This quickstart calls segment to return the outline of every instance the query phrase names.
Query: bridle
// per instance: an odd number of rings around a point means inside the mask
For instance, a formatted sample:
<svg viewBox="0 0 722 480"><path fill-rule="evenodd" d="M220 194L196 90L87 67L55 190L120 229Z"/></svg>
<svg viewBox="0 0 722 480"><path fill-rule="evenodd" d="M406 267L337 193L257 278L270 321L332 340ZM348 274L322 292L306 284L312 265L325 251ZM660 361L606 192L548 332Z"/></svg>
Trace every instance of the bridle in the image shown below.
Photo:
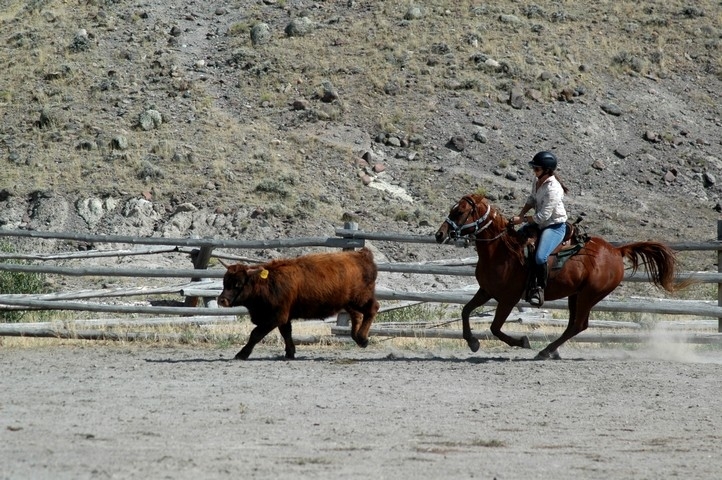
<svg viewBox="0 0 722 480"><path fill-rule="evenodd" d="M465 223L471 215L477 213L477 205L470 197L466 196L461 199L470 205L471 209L464 218L461 226L448 217L444 221L449 225L450 229L449 234L444 242L445 243L452 239L461 239L481 241L492 241L501 237L506 232L503 231L495 237L488 239L478 239L477 235L491 226L496 215L496 211L492 211L491 205L487 205L487 209L485 213L476 220L469 223ZM473 229L470 233L462 234L462 230Z"/></svg>

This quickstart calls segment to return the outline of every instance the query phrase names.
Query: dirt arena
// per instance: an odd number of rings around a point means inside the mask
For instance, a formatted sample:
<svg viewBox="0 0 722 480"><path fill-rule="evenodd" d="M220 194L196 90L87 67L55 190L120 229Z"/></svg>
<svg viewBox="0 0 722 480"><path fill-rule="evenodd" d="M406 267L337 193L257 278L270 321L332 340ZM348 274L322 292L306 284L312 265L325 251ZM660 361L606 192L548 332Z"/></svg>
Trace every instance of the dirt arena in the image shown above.
<svg viewBox="0 0 722 480"><path fill-rule="evenodd" d="M461 348L402 349L379 341L365 350L354 347L314 348L299 345L296 361L282 360L280 347L260 345L247 363L231 360L238 347L220 348L81 343L61 345L0 346L0 437L3 479L74 479L135 478L210 479L223 478L404 479L408 478L553 479L713 479L722 473L722 353L718 347L675 345L611 349L570 344L563 348L563 361L532 361L535 351L496 348L472 354Z"/></svg>

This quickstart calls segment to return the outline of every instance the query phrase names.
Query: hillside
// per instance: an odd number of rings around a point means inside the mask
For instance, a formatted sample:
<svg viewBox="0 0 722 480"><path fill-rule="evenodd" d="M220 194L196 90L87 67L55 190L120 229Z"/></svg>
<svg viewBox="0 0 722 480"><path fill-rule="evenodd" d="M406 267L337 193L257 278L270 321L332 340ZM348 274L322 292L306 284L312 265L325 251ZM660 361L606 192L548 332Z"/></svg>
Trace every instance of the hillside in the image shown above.
<svg viewBox="0 0 722 480"><path fill-rule="evenodd" d="M571 216L584 215L588 232L614 239L708 240L714 238L722 202L722 4L717 0L671 1L523 2L427 1L423 2L262 0L137 2L128 0L32 1L3 0L0 14L0 158L4 171L0 195L0 227L116 234L248 238L330 235L350 219L366 230L432 234L454 201L466 193L481 189L510 215L522 206L531 178L526 162L540 149L554 150L560 159L559 174L572 191L566 201ZM383 247L396 260L423 259L423 248Z"/></svg>

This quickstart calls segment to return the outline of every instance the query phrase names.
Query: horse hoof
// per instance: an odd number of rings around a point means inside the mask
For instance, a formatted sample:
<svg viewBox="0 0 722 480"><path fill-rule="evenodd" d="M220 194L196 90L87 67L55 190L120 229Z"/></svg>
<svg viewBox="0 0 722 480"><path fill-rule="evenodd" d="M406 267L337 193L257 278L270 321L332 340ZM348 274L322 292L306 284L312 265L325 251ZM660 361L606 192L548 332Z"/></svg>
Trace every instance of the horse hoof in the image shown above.
<svg viewBox="0 0 722 480"><path fill-rule="evenodd" d="M521 348L527 349L531 349L530 341L529 340L527 336L522 336L520 340L521 342Z"/></svg>
<svg viewBox="0 0 722 480"><path fill-rule="evenodd" d="M250 354L246 353L245 353L241 350L236 354L234 358L237 360L247 360Z"/></svg>
<svg viewBox="0 0 722 480"><path fill-rule="evenodd" d="M472 352L474 352L474 353L478 351L480 347L480 343L477 338L473 338L467 341L468 345Z"/></svg>
<svg viewBox="0 0 722 480"><path fill-rule="evenodd" d="M550 355L548 352L544 351L541 351L536 355L535 360L546 360L550 359Z"/></svg>
<svg viewBox="0 0 722 480"><path fill-rule="evenodd" d="M535 358L535 360L561 360L561 356L559 355L558 351L554 350L556 351L550 353L543 350L539 352Z"/></svg>

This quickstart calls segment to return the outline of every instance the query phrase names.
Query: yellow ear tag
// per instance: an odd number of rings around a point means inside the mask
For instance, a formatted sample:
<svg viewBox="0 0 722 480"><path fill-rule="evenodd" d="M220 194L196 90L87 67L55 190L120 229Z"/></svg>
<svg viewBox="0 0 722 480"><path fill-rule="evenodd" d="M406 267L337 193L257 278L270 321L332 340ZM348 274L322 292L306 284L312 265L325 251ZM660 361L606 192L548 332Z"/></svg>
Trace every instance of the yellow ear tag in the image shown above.
<svg viewBox="0 0 722 480"><path fill-rule="evenodd" d="M267 279L269 274L269 271L266 269L262 269L259 275L262 279Z"/></svg>

